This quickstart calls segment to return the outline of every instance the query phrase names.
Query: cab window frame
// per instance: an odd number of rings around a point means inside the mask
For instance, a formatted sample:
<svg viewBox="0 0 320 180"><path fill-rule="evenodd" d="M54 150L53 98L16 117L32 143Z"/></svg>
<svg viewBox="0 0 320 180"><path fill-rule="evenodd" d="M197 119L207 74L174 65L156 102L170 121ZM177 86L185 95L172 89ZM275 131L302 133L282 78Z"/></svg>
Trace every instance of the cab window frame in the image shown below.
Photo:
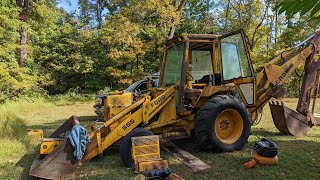
<svg viewBox="0 0 320 180"><path fill-rule="evenodd" d="M224 35L218 38L218 42L219 52L220 70L222 77L221 79L223 83L229 83L234 81L234 80L246 78L250 78L254 77L254 71L252 65L252 61L250 55L249 50L247 46L246 40L244 39L245 35L243 29L241 29ZM248 63L248 65L250 72L250 76L241 76L239 77L226 80L224 79L223 74L223 65L221 45L222 41L221 40L228 37L235 35L237 34L240 34L243 44L245 53L246 54L246 58ZM238 61L239 63L241 62L239 61ZM241 65L240 68L242 68Z"/></svg>
<svg viewBox="0 0 320 180"><path fill-rule="evenodd" d="M215 54L214 50L215 42L211 40L207 41L209 40L199 40L201 41L197 40L190 40L189 45L190 46L191 44L196 43L207 43L208 46L210 46L211 50L209 51L211 56L210 55L211 62L210 64L212 68L212 73L209 75L213 75L215 74L214 65L214 52ZM192 51L198 51L196 50L192 50L189 46L189 51L191 51L192 54ZM192 81L192 84L198 84L196 83ZM193 73L190 74L193 76ZM192 69L191 72L193 71ZM192 62L191 63L192 65Z"/></svg>

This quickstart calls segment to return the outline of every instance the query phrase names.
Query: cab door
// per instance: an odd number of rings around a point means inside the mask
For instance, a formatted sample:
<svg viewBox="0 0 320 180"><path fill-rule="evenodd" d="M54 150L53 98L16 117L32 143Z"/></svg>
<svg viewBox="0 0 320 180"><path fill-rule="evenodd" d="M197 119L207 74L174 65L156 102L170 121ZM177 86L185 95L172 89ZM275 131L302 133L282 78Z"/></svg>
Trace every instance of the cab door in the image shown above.
<svg viewBox="0 0 320 180"><path fill-rule="evenodd" d="M233 32L223 36L219 39L220 49L220 53L222 76L222 84L234 83L237 88L236 96L242 99L244 103L248 106L255 106L255 81L254 74L250 57L247 46L245 42L244 36L244 32L240 29L239 31Z"/></svg>

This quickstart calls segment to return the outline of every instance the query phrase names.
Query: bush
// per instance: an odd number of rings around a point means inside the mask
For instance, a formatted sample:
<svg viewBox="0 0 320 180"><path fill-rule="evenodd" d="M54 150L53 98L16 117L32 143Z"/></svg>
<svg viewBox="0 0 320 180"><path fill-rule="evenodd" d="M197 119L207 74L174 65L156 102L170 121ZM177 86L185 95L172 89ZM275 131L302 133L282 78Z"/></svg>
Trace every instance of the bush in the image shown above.
<svg viewBox="0 0 320 180"><path fill-rule="evenodd" d="M1 83L0 90L0 103L2 103L8 100L13 100L23 96L27 96L31 97L35 95L40 94L41 90L38 86L37 77L27 68L20 67L15 63L1 63L0 61L0 85Z"/></svg>
<svg viewBox="0 0 320 180"><path fill-rule="evenodd" d="M23 161L24 157L30 157L25 155L28 151L33 154L33 149L36 144L32 144L30 147L30 142L27 133L27 126L25 121L19 117L18 117L17 113L22 109L19 107L21 103L14 103L10 102L0 106L0 168L0 179L21 179L21 175L24 171L25 166L30 167L30 163L25 165L19 163Z"/></svg>
<svg viewBox="0 0 320 180"><path fill-rule="evenodd" d="M99 90L97 94L101 94L108 93L112 91L110 87L106 86L104 89L100 90Z"/></svg>
<svg viewBox="0 0 320 180"><path fill-rule="evenodd" d="M63 94L52 96L47 96L46 99L47 101L51 102L56 105L66 105L75 104L73 103L78 102L93 101L95 96L92 94L81 94L76 92L76 90L71 91L67 92L69 93Z"/></svg>
<svg viewBox="0 0 320 180"><path fill-rule="evenodd" d="M0 107L0 138L6 138L11 139L24 140L26 137L26 131L27 127L25 122L14 113L13 111L9 110L5 107Z"/></svg>

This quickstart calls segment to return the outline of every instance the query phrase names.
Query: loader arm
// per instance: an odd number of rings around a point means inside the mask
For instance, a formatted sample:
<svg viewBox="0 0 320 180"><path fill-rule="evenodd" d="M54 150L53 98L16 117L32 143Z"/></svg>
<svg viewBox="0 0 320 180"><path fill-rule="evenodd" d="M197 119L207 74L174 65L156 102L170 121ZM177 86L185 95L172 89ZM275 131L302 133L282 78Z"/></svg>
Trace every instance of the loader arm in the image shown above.
<svg viewBox="0 0 320 180"><path fill-rule="evenodd" d="M102 151L106 149L119 140L135 128L142 124L147 124L151 118L155 115L160 111L174 98L174 94L175 90L174 86L171 86L166 89L158 96L151 100L151 96L147 95L143 98L136 102L105 122L104 126L90 134L92 142L88 145L86 153L81 161L82 163L86 162L90 160L94 157L102 153ZM105 132L108 127L112 124L122 119L124 117L125 117L123 121L114 129L105 136L106 137L101 138L102 132Z"/></svg>
<svg viewBox="0 0 320 180"><path fill-rule="evenodd" d="M302 114L306 116L308 114L311 97L311 93L317 86L319 80L317 80L317 75L320 68L320 55L319 57L320 49L320 36L319 32L317 32L292 49L283 52L279 55L264 65L261 69L262 69L257 75L257 97L256 106L249 109L252 113L253 111L259 112L266 104L272 97L277 98L281 97L285 93L284 88L284 84L292 74L296 70L299 65L305 62L304 71L303 83L301 89L301 94L299 98L299 102L297 107L297 111Z"/></svg>
<svg viewBox="0 0 320 180"><path fill-rule="evenodd" d="M151 96L148 94L139 100L124 109L117 114L110 118L104 123L98 127L95 123L90 123L86 128L90 132L89 136L91 142L87 144L85 153L82 159L78 161L74 158L71 143L66 136L56 147L56 141L48 143L54 146L52 151L43 158L39 154L30 169L30 175L37 177L49 179L71 179L77 167L90 160L96 156L103 153L103 151L118 141L124 136L137 127L149 123L150 119L170 103L175 106L174 96L175 88L173 85L164 89L157 89L156 95ZM57 138L71 130L78 118L76 116L72 116L52 134L52 139ZM48 146L47 142L43 142L40 147ZM109 127L113 125L113 128Z"/></svg>

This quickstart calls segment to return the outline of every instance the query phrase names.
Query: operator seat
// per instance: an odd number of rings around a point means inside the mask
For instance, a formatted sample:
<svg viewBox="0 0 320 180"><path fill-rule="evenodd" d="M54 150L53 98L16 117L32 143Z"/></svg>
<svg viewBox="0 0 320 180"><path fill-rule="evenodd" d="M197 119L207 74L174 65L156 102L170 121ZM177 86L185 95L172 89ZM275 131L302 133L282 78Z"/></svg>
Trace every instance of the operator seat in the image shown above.
<svg viewBox="0 0 320 180"><path fill-rule="evenodd" d="M195 80L195 83L204 83L212 86L216 85L220 85L222 84L221 79L221 74L207 74L209 75L204 75L201 79L197 80Z"/></svg>
<svg viewBox="0 0 320 180"><path fill-rule="evenodd" d="M213 74L211 75L204 75L201 79L197 80L195 80L195 83L203 83L211 85L214 85L215 83L215 78Z"/></svg>

